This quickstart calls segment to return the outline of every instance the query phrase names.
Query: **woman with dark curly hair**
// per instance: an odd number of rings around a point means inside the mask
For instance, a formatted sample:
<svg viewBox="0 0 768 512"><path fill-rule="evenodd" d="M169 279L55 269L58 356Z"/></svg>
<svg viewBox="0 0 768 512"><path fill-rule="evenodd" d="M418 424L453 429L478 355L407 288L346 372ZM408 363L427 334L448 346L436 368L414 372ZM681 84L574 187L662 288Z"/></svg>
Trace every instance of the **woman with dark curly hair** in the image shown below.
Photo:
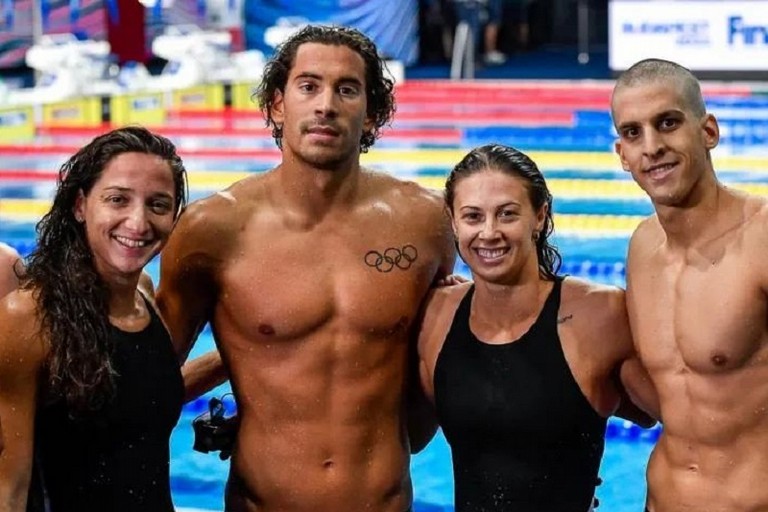
<svg viewBox="0 0 768 512"><path fill-rule="evenodd" d="M37 225L37 247L27 258L27 268L20 277L20 287L0 303L0 411L6 432L6 450L0 458L0 510L24 510L32 472L33 451L52 511L173 511L169 482L169 436L179 417L183 396L183 385L178 360L167 331L154 308L151 282L141 271L162 248L186 202L186 171L171 142L140 127L127 127L101 135L73 155L60 169L57 190L50 210Z"/></svg>
<svg viewBox="0 0 768 512"><path fill-rule="evenodd" d="M438 420L451 447L455 480L456 512L586 512L592 505L604 443L606 418L615 412L649 425L653 422L626 398L625 387L651 410L655 411L653 389L634 355L622 290L559 275L560 255L549 239L553 230L552 197L537 165L524 153L503 145L487 145L472 150L453 170L446 183L445 197L461 257L470 267L474 282L436 289L428 300L418 344L423 388L434 403Z"/></svg>

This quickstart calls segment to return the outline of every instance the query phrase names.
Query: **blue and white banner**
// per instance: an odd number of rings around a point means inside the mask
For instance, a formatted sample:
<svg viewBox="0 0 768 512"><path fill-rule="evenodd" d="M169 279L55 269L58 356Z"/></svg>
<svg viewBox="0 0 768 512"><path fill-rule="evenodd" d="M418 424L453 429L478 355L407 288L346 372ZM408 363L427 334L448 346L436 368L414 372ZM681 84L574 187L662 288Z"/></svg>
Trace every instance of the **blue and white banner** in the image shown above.
<svg viewBox="0 0 768 512"><path fill-rule="evenodd" d="M653 57L675 61L693 70L706 71L768 71L768 0L725 1L711 0L611 0L609 7L609 65L612 70L623 70L640 60Z"/></svg>
<svg viewBox="0 0 768 512"><path fill-rule="evenodd" d="M244 29L247 48L260 50L269 56L273 53L276 46L292 33L307 24L329 24L353 27L363 32L375 42L381 54L389 58L400 60L407 65L415 62L418 57L418 0L305 0L300 2L295 0L245 0L244 9L245 24Z"/></svg>

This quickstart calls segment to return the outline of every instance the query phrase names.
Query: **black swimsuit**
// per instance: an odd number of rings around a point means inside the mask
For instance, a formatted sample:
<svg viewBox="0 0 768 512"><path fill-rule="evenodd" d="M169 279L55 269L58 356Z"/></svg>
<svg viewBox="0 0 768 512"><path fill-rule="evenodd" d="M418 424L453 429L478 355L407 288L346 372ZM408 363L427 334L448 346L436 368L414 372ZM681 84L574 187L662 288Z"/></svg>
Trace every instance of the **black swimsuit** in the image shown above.
<svg viewBox="0 0 768 512"><path fill-rule="evenodd" d="M173 512L169 476L169 437L178 420L183 402L184 387L179 365L166 329L152 306L147 302L151 317L149 325L140 332L123 332L112 325L110 332L114 346L114 363L119 376L116 380L116 394L114 400L102 410L78 421L70 418L65 404L60 402L43 407L39 412L36 424L36 450L52 512L86 511L135 512Z"/></svg>
<svg viewBox="0 0 768 512"><path fill-rule="evenodd" d="M474 336L469 327L470 308L474 289L470 289L461 302L436 363L434 382L436 407L440 423L452 450L455 485L455 512L586 512L591 506L604 445L606 419L599 416L581 392L565 359L557 329L562 279L558 278L539 316L529 331L516 341L500 345L483 343Z"/></svg>

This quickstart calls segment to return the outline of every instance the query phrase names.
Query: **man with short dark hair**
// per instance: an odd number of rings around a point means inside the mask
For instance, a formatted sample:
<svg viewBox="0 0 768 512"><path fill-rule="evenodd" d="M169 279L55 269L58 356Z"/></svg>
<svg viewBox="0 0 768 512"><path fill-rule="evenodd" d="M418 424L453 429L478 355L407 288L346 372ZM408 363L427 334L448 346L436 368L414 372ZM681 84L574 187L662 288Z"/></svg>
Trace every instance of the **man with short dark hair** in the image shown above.
<svg viewBox="0 0 768 512"><path fill-rule="evenodd" d="M768 240L768 205L765 198L747 195L725 187L717 179L710 154L719 142L719 126L714 116L706 111L699 84L692 72L675 63L655 58L637 63L620 76L615 87L611 105L614 123L619 135L616 150L623 166L650 198L656 214L642 222L631 237L627 270L627 303L636 350L658 393L664 430L652 454L647 471L648 485L647 510L654 512L768 511L768 457L768 330L768 265L764 264Z"/></svg>

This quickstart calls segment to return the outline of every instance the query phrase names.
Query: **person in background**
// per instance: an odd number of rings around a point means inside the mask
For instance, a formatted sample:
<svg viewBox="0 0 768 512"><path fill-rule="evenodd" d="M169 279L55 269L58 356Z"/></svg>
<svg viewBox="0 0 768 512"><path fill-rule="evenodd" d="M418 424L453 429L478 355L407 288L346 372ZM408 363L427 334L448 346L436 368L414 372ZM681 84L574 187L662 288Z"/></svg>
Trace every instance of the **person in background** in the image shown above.
<svg viewBox="0 0 768 512"><path fill-rule="evenodd" d="M487 17L483 31L484 52L483 59L484 63L490 65L498 65L503 64L507 61L507 56L499 50L499 35L503 17L503 0L487 0L487 5L486 9Z"/></svg>
<svg viewBox="0 0 768 512"><path fill-rule="evenodd" d="M529 49L531 45L530 32L530 11L536 0L507 0L508 4L508 8L512 15L511 17L514 21L513 25L515 42L516 46L519 51L524 51Z"/></svg>
<svg viewBox="0 0 768 512"><path fill-rule="evenodd" d="M483 62L488 65L499 65L506 62L507 56L498 50L498 42L503 13L503 0L452 0L457 22L466 22L473 32L475 50L479 51L479 44L482 40L484 53Z"/></svg>

